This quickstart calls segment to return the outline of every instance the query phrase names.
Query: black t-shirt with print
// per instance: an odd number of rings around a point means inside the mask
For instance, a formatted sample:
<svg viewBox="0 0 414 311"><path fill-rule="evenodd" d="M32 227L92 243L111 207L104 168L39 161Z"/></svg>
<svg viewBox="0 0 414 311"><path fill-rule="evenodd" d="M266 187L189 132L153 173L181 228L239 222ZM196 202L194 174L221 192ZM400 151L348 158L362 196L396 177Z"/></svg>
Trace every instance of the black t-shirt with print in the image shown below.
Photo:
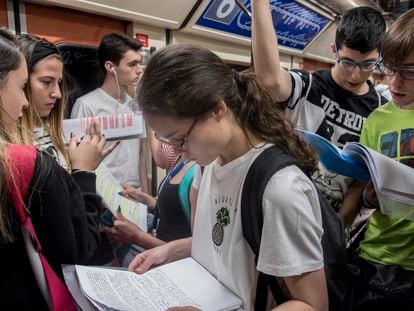
<svg viewBox="0 0 414 311"><path fill-rule="evenodd" d="M340 148L344 146L346 142L354 141L358 142L362 128L369 114L381 104L388 102L376 92L373 85L368 80L369 91L362 95L357 95L345 90L334 81L330 70L321 70L312 74L299 70L290 71L292 79L292 93L286 104L286 116L291 120L295 127L316 133L324 137ZM335 209L339 209L349 185L353 180L329 171L320 166L320 170L316 172L312 179Z"/></svg>
<svg viewBox="0 0 414 311"><path fill-rule="evenodd" d="M287 103L287 114L296 127L314 132L326 138L341 148L347 141L359 141L359 137L364 123L369 114L380 105L379 101L383 104L388 101L379 95L370 81L368 81L369 91L365 94L361 95L357 95L344 89L337 84L332 77L331 70L324 70L318 71L311 75L305 71L295 70L290 71L292 79L292 93ZM309 87L310 80L312 80L310 90Z"/></svg>

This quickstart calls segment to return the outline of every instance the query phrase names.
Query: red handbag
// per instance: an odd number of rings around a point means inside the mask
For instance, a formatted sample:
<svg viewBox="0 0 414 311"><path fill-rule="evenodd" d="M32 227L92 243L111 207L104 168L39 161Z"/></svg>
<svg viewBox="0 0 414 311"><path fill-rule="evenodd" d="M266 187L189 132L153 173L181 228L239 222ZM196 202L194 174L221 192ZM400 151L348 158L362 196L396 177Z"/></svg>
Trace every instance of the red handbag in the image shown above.
<svg viewBox="0 0 414 311"><path fill-rule="evenodd" d="M38 239L29 214L24 206L24 199L26 195L33 176L36 157L36 148L32 146L18 145L8 144L5 151L6 157L11 166L11 172L13 172L13 178L8 178L7 182L7 186L21 225L26 248L30 262L40 289L51 311L74 311L78 309L67 287L56 274L43 254L41 245Z"/></svg>

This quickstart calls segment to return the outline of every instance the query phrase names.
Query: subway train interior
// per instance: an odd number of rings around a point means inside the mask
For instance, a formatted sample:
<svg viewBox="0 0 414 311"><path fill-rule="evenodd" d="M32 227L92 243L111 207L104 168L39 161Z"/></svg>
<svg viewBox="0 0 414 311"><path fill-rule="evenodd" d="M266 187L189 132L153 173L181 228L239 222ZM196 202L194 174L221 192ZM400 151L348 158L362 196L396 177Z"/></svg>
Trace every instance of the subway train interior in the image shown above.
<svg viewBox="0 0 414 311"><path fill-rule="evenodd" d="M22 215L22 232L13 240L13 221L5 219L16 212L0 208L1 253L12 252L27 259L15 260L23 272L1 272L0 297L7 297L4 310L272 310L396 310L414 310L414 37L410 41L407 22L414 26L414 0L0 0L0 27L9 30L14 39L0 33L0 63L12 62L12 57L1 50L16 45L26 60L25 101L16 116L18 141L3 124L1 128L1 203L23 207L17 214ZM52 72L39 80L45 89L57 81L51 101L37 109L35 76L43 62L50 62L49 72L61 68L56 78ZM7 87L16 68L0 73L0 119L13 114L6 109ZM33 172L28 175L17 166L27 150L7 146L36 145L32 154ZM131 57L126 66L135 70L132 85L127 85L121 66L126 54ZM290 156L271 166L262 156L269 150ZM43 164L52 174L36 183L47 185L38 195L31 177L44 173ZM141 274L152 266L158 266L145 280L119 272L122 267ZM398 38L393 45L383 41L358 49L378 33L380 38ZM238 95L223 94L228 82L217 72L226 71ZM124 43L131 40L119 58L112 59L110 48ZM70 211L44 216L50 206L68 206ZM59 164L44 164L39 149L57 159ZM52 237L59 230L55 238L67 236L67 253ZM375 12L358 14L344 22L349 12L364 8ZM363 39L349 46L353 34L342 30L347 27ZM29 282L37 290L23 288L24 273L30 274ZM104 200L94 215L96 191ZM15 261L12 257L1 262L4 270ZM367 29L365 36L351 24L358 23ZM247 100L263 105L259 108L246 108ZM56 165L67 171L53 178ZM120 106L130 100L124 108L109 108L111 100ZM54 216L66 225L56 223L46 230ZM191 151L191 135L200 138ZM15 187L24 186L24 192L10 188L9 178ZM384 174L374 165L390 167ZM219 102L207 107L212 97ZM383 112L389 119L378 120ZM371 25L379 18L377 30ZM235 104L225 103L236 96ZM335 214L323 212L324 206ZM278 208L270 208L274 199ZM330 186L320 187L321 180ZM5 157L13 155L10 164Z"/></svg>
<svg viewBox="0 0 414 311"><path fill-rule="evenodd" d="M0 24L19 33L30 33L47 39L61 46L67 70L72 73L82 89L69 100L69 105L73 104L74 98L91 90L100 84L101 74L97 64L95 49L104 35L113 32L122 32L143 41L142 51L145 63L153 51L170 44L185 43L201 45L216 53L230 65L239 70L248 69L251 63L251 20L234 0L220 1L185 0L125 1L8 1L0 1ZM286 8L289 14L279 22L285 34L283 38L279 37L280 60L284 68L302 68L311 72L332 66L335 61L330 45L334 40L338 19L348 10L358 6L369 6L379 10L383 15L388 25L404 12L414 6L414 1L334 0L330 1L280 1L275 3L275 10L279 6ZM250 10L250 1L238 1L245 9ZM314 21L310 21L302 16L308 12ZM155 174L153 188L156 188L158 178ZM85 62L92 70L83 70Z"/></svg>

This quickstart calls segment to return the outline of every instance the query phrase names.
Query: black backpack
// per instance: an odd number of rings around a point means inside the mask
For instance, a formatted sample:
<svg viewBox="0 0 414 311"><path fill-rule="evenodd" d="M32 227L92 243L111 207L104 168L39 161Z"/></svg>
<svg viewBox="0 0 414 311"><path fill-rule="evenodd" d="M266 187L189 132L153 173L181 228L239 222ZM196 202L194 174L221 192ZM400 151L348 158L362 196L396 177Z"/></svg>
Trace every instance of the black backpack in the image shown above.
<svg viewBox="0 0 414 311"><path fill-rule="evenodd" d="M242 223L244 237L252 249L256 257L256 262L259 252L263 224L262 205L262 197L266 186L271 177L278 171L292 164L300 167L292 156L288 155L279 147L275 145L263 151L255 160L249 169L243 186L241 203ZM324 261L324 265L328 289L330 310L351 310L352 301L351 296L350 276L347 261L344 227L342 221L318 189L319 200L321 205L322 219L322 223L324 231L322 242ZM259 272L256 294L255 307L255 311L266 310L268 289L269 287L278 304L283 303L286 299L275 277ZM305 172L308 177L310 176Z"/></svg>

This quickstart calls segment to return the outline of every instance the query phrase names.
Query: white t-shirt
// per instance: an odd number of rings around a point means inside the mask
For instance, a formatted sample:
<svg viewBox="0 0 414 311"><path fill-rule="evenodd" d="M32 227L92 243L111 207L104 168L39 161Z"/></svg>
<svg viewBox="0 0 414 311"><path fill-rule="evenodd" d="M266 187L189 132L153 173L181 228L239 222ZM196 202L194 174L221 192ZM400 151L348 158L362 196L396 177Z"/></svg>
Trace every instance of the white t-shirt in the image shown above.
<svg viewBox="0 0 414 311"><path fill-rule="evenodd" d="M139 172L139 148L140 150L139 138L134 139L122 140L112 153L107 156L103 161L105 165L114 176L118 182L122 183L125 182L135 187L140 187ZM80 118L85 117L129 113L133 112L131 105L133 103L133 99L128 95L123 103L120 103L100 88L94 90L77 99L71 113L71 118Z"/></svg>
<svg viewBox="0 0 414 311"><path fill-rule="evenodd" d="M255 158L266 148L272 146L268 144L258 150L253 148L245 154L229 163L221 166L218 159L204 169L202 177L196 175L193 186L199 190L192 245L192 256L226 286L243 300L245 310L253 310L257 278L257 272L253 253L243 236L240 209L241 192L247 172ZM313 184L297 166L289 166L274 174L265 189L263 197L263 213L264 219L260 253L258 260L257 269L265 273L281 277L297 275L323 268L323 251L320 243L323 232L321 214L317 192Z"/></svg>

